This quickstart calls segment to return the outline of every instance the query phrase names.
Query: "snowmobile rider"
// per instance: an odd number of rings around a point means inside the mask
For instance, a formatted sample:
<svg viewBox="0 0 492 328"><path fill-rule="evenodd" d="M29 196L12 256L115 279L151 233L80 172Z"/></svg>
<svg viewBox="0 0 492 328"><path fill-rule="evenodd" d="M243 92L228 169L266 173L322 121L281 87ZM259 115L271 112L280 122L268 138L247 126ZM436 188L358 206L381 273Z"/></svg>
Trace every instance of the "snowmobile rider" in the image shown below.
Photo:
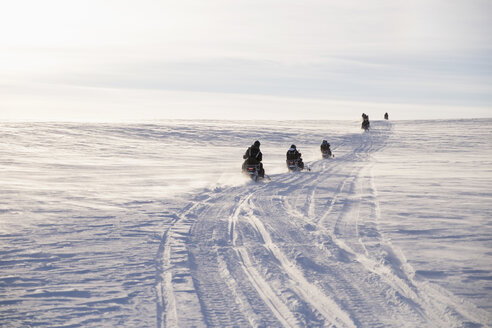
<svg viewBox="0 0 492 328"><path fill-rule="evenodd" d="M330 148L330 144L326 141L328 140L323 140L320 146L320 149L322 153L327 155L331 157L332 153Z"/></svg>
<svg viewBox="0 0 492 328"><path fill-rule="evenodd" d="M370 126L369 117L367 114L363 113L362 116L363 117L363 121L361 127L362 129L367 130L368 130Z"/></svg>
<svg viewBox="0 0 492 328"><path fill-rule="evenodd" d="M260 150L260 143L257 139L246 151L242 158L245 159L242 168L244 172L246 169L246 165L259 165L259 170L258 174L260 177L264 177L265 171L261 162L262 160L262 154Z"/></svg>
<svg viewBox="0 0 492 328"><path fill-rule="evenodd" d="M297 160L297 164L300 169L304 169L304 164L301 157L302 155L301 153L297 151L296 146L293 144L292 144L286 154L287 161L290 160Z"/></svg>
<svg viewBox="0 0 492 328"><path fill-rule="evenodd" d="M389 119L389 116L387 112L384 114L384 119L387 120Z"/></svg>

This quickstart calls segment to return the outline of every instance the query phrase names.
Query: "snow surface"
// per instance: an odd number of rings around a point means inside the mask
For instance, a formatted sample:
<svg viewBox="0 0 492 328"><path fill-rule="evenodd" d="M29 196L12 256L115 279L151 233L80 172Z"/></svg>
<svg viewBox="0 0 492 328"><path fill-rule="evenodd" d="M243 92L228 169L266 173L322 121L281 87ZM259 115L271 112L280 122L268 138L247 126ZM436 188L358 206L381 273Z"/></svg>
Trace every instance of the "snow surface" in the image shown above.
<svg viewBox="0 0 492 328"><path fill-rule="evenodd" d="M144 124L0 123L0 327L191 327L219 326L290 327L492 327L492 223L492 120L488 120L373 121L370 132L361 133L359 121L242 122L234 121L166 121ZM256 139L261 140L265 168L272 181L255 183L240 175L243 151ZM298 146L311 171L287 173L284 154L292 142ZM322 160L318 149L322 138L330 142L336 158Z"/></svg>

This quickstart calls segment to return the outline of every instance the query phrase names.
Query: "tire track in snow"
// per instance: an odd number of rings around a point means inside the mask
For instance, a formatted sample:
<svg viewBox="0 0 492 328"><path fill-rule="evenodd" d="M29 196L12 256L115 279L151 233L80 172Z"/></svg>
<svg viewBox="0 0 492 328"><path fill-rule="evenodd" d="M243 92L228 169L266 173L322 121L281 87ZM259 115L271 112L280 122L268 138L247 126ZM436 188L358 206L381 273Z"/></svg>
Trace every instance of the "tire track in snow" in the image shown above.
<svg viewBox="0 0 492 328"><path fill-rule="evenodd" d="M253 192L240 201L229 221L230 230L230 239L235 250L240 260L242 268L260 296L268 306L279 321L284 327L300 327L299 323L297 319L286 304L280 299L272 289L270 285L258 272L251 260L246 247L237 245L237 232L236 227L242 212L248 209L246 206L250 202ZM249 211L245 216L248 217L253 214ZM262 237L264 236L257 230Z"/></svg>
<svg viewBox="0 0 492 328"><path fill-rule="evenodd" d="M347 314L332 300L322 293L319 293L318 288L305 279L302 272L296 268L296 265L285 256L273 242L262 222L254 215L251 209L250 214L245 216L249 219L251 223L262 238L265 245L281 264L282 268L287 272L292 282L297 286L303 287L295 291L314 308L320 312L327 319L326 324L335 324L345 326L355 326L353 322ZM313 189L307 198L308 208L308 216L313 215L314 210L313 201L316 191L316 184L317 178L311 179L304 177L302 185L314 185ZM286 206L286 212L298 216L304 216L302 213L307 211L294 211L292 207ZM328 313L325 309L336 308L339 316L333 314L333 312ZM287 188L287 193L291 192L297 188ZM357 148L350 156L356 157ZM339 191L343 188L345 181L340 184ZM337 317L340 316L344 318L343 322ZM292 181L296 179L286 178ZM364 146L359 144L359 148ZM302 183L297 182L297 186ZM250 204L252 200L248 200ZM320 308L319 304L323 304Z"/></svg>
<svg viewBox="0 0 492 328"><path fill-rule="evenodd" d="M360 145L354 151L352 158L362 164L360 165L354 165L354 168L347 178L343 180L327 212L319 219L320 227L330 234L334 246L348 254L357 263L362 264L367 274L376 273L380 278L372 277L373 283L381 286L380 288L386 289L386 296L381 295L382 299L378 299L377 293L373 293L374 297L380 305L386 302L396 304L398 309L399 297L395 297L391 289L397 290L394 284L393 276L388 280L387 276L381 277L381 272L374 271L374 266L368 266L367 263L371 261L366 245L362 241L362 237L360 231L361 221L361 199L363 194L363 190L359 184L360 177L368 165L367 163L370 158L370 154L385 147L386 139L380 140L376 148L373 138L381 136L381 132L375 134L373 129L370 134L365 132L362 136ZM420 322L421 310L408 305L400 308L397 312L403 311L399 314L402 318L407 317L408 321L411 316L407 312L417 310L413 315L415 322ZM370 320L365 319L361 319L360 324L369 326L378 325L378 318L368 316ZM364 296L353 288L349 287L346 291L349 293L351 299ZM332 227L326 224L328 217L333 213L340 213L337 217ZM379 245L382 241L377 238L373 243ZM390 287L383 285L380 283L387 283ZM372 306L378 306L374 301ZM385 310L381 309L375 313Z"/></svg>
<svg viewBox="0 0 492 328"><path fill-rule="evenodd" d="M415 309L418 314L425 318L424 309L415 302L417 298L417 289L409 281L408 276L402 277L394 272L392 267L383 265L384 259L380 257L373 259L374 254L370 254L366 245L360 232L360 226L372 223L368 220L374 219L377 205L378 207L377 196L373 193L367 196L367 191L364 187L363 179L367 170L373 164L366 164L354 175L350 182L350 187L348 193L349 197L345 201L333 228L333 239L336 245L348 253L352 254L356 261L363 265L368 271L376 274L395 290L402 294L406 298L408 303ZM363 146L357 149L358 152L357 157L362 160L367 159L374 148L373 136L371 134ZM387 249L389 244L384 242L379 231L375 230L371 232L372 240L372 244L381 249L381 243ZM364 222L361 224L361 210L370 213L364 213L362 218ZM381 143L378 150L384 147L384 143ZM434 320L430 320L427 318L424 320L438 323Z"/></svg>
<svg viewBox="0 0 492 328"><path fill-rule="evenodd" d="M296 267L273 241L269 233L260 219L254 215L251 198L247 200L249 214L245 216L249 222L255 229L262 238L264 245L273 255L290 279L290 288L294 289L311 307L315 309L331 324L344 327L355 327L355 325L347 313L342 310L334 301L319 291L318 287L308 281L304 276L301 270Z"/></svg>
<svg viewBox="0 0 492 328"><path fill-rule="evenodd" d="M486 322L486 315L471 304L464 304L450 293L431 284L418 282L413 279L414 273L401 252L393 248L391 243L387 241L378 229L377 224L381 216L376 188L372 172L373 162L364 166L350 179L344 180L350 185L346 200L338 210L339 214L332 231L333 240L337 246L353 256L355 260L364 266L367 272L375 274L387 285L393 290L388 299L400 299L402 305L414 311L416 315L421 317L421 326L454 327L460 326L478 315ZM357 157L364 161L375 148L372 135L365 146L356 150L363 153ZM334 209L330 207L330 211L321 219L322 223ZM379 149L384 147L384 143L379 143Z"/></svg>
<svg viewBox="0 0 492 328"><path fill-rule="evenodd" d="M196 202L180 216L176 216L168 230L164 233L160 247L156 258L157 266L156 288L157 304L157 327L177 327L184 326L205 327L205 322L201 312L200 302L196 294L195 287L191 277L186 239L191 227L194 223L192 212L198 207ZM186 307L182 307L181 304L186 304Z"/></svg>
<svg viewBox="0 0 492 328"><path fill-rule="evenodd" d="M414 280L415 271L407 262L403 253L392 245L376 227L381 218L381 213L376 185L374 180L373 165L365 168L360 177L360 183L361 194L367 195L366 200L372 207L370 213L364 213L365 222L374 222L374 232L360 236L359 240L365 251L365 257L361 258L369 270L373 270L383 277L387 278L387 282L417 305L423 317L435 327L458 327L467 322L472 322L477 319L484 324L487 322L487 314L476 306L457 297L435 284Z"/></svg>
<svg viewBox="0 0 492 328"><path fill-rule="evenodd" d="M257 312L261 313L254 301L248 293L248 289L234 276L236 269L230 264L238 261L230 251L230 244L227 238L229 228L227 219L231 210L231 204L234 204L234 199L249 194L248 189L239 196L234 196L235 192L224 194L220 193L208 204L203 205L197 222L193 228L190 238L190 252L193 256L193 270L192 274L197 286L197 292L202 306L202 310L207 326L235 326L256 325L259 319ZM231 189L237 191L236 187Z"/></svg>
<svg viewBox="0 0 492 328"><path fill-rule="evenodd" d="M308 188L301 188L306 189L312 188L311 192L307 193L306 201L302 203L308 203L308 206L304 206L303 210L299 211L289 204L284 197L282 201L284 205L285 212L296 218L304 219L313 215L314 209L313 205L316 192L317 184L320 182L315 179L303 178L299 177L302 183L298 182L298 185L308 186ZM266 245L274 245L269 247L270 251L276 255L280 262L286 264L284 270L291 273L292 280L298 280L298 285L307 286L314 286L305 279L302 272L296 268L295 264L283 256L285 255L279 255L278 249L275 244L271 243L271 238L265 235L266 229L261 228L262 224L260 220L256 227L262 234L263 238L265 241ZM336 322L333 318L333 314L328 314L322 310L318 309L328 319L327 322ZM332 308L334 303L335 307L339 308L340 312L344 313L333 301L321 292L322 297L330 300L331 306L327 306ZM347 314L344 326L354 325L352 321ZM312 298L312 295L308 296L302 292L298 292L304 299L308 299ZM338 192L342 189L345 184L345 180L339 184ZM316 303L324 303L318 299L314 304L315 309L316 308ZM288 192L297 191L302 194L302 190L300 192L294 188L292 190L288 190ZM303 289L312 290L309 287ZM296 200L303 197L296 197ZM318 291L318 287L316 286L316 291ZM260 194L257 198L261 198ZM267 204L264 208L268 208ZM294 240L292 244L296 244ZM350 321L350 325L346 323ZM308 215L305 214L307 211Z"/></svg>
<svg viewBox="0 0 492 328"><path fill-rule="evenodd" d="M242 244L242 236L233 232L243 223L232 220L234 213L241 213L241 204L257 190L261 185L255 184L251 186L246 186L238 188L229 188L204 207L200 214L199 219L193 228L190 238L190 251L193 255L194 268L192 274L197 286L197 293L201 301L203 313L208 326L295 326L295 316L289 316L290 311L284 303L264 280L261 274L255 267L246 246ZM237 247L232 244L233 239Z"/></svg>
<svg viewBox="0 0 492 328"><path fill-rule="evenodd" d="M233 204L228 196L214 195L214 192L209 192L190 203L175 220L164 235L158 255L157 299L158 327L171 327L194 326L198 327L213 326L244 326L248 323L252 326L257 326L261 323L265 323L271 326L272 321L263 319L271 314L266 314L255 304L253 308L250 304L255 302L253 296L245 294L246 287L235 279L231 272L230 263L238 261L229 255L228 248L220 234L223 224L217 224L214 219L211 225L207 223L207 216L218 218L229 210L228 206L220 206L220 204ZM205 224L197 224L198 220Z"/></svg>
<svg viewBox="0 0 492 328"><path fill-rule="evenodd" d="M347 203L346 199L348 195L357 194L352 186L355 182L357 175L363 168L365 164L351 163L355 159L365 159L369 158L370 154L374 149L372 140L365 140L361 137L361 143L355 148L353 152L345 156L347 159L350 173L339 181L334 195L329 203L328 209L327 213L320 218L316 217L316 191L319 186L319 181L314 181L313 185L307 185L303 190L312 190L308 193L298 192L294 199L294 204L298 203L297 199L304 199L310 206L301 206L302 210L297 210L295 205L291 205L284 199L283 203L287 213L289 213L297 219L303 220L307 224L318 223L323 223L329 216L332 210L346 212L347 208ZM377 302L373 302L367 292L358 288L357 284L364 285L364 281L356 282L362 277L371 271L352 265L347 268L351 270L357 269L353 273L352 281L346 280L344 276L348 271L341 272L340 270L335 268L330 271L337 278L328 285L336 286L335 290L341 290L340 296L346 295L344 302L344 297L339 301L351 307L371 309L376 310L377 303L385 304L388 300L382 294L382 298L377 298ZM375 326L384 325L384 321L378 319L377 314L384 310L380 309L380 311L375 311L376 315L369 310L358 310L364 315L356 315L357 319L357 325L370 327ZM352 250L333 242L333 239L327 238L326 245L332 255L343 252L355 258L355 254ZM402 313L402 317L408 313L409 309L405 309ZM320 227L322 232L324 230L330 234L330 231ZM398 302L395 299L390 297L389 301ZM347 185L350 186L350 190L345 190ZM341 172L347 172L343 166ZM418 318L414 318L415 322L419 322ZM328 282L331 279L323 279ZM375 282L381 284L380 280ZM310 252L307 249L304 253ZM357 153L362 151L362 155ZM301 248L301 244L297 247Z"/></svg>

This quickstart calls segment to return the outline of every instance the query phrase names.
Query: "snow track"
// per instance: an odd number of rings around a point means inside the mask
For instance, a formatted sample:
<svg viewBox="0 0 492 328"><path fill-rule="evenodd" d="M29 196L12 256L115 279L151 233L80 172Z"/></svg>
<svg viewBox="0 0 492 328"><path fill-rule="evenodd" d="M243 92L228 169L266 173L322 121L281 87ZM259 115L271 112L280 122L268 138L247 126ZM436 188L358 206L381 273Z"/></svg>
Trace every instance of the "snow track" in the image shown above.
<svg viewBox="0 0 492 328"><path fill-rule="evenodd" d="M287 327L321 326L326 327L460 327L477 320L486 325L487 316L470 304L461 301L449 293L429 283L415 281L413 270L402 253L388 241L378 227L382 215L373 174L373 154L385 147L393 127L387 122L380 122L369 132L346 136L346 144L353 147L334 159L311 162L312 172L275 174L271 183L247 183L241 186L207 190L180 212L164 234L158 255L157 290L158 327L220 326Z"/></svg>

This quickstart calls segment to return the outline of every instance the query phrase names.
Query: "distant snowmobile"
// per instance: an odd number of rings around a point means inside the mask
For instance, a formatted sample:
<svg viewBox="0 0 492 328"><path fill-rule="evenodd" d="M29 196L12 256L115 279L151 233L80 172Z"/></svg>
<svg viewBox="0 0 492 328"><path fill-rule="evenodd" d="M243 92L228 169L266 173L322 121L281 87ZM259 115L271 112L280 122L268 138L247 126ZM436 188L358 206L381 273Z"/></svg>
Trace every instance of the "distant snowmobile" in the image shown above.
<svg viewBox="0 0 492 328"><path fill-rule="evenodd" d="M293 143L286 154L286 161L287 167L289 171L300 171L304 168L304 164L302 160L302 154L297 150L295 145Z"/></svg>
<svg viewBox="0 0 492 328"><path fill-rule="evenodd" d="M362 123L361 128L362 129L366 131L369 130L370 126L370 123L368 119L366 121L365 119Z"/></svg>
<svg viewBox="0 0 492 328"><path fill-rule="evenodd" d="M330 147L330 144L326 141L328 140L323 140L321 145L320 146L321 153L323 158L329 158L334 157L332 154Z"/></svg>
<svg viewBox="0 0 492 328"><path fill-rule="evenodd" d="M326 159L334 157L334 156L331 152L330 150L326 151L322 151L321 150L322 158Z"/></svg>
<svg viewBox="0 0 492 328"><path fill-rule="evenodd" d="M260 176L259 172L260 170L260 166L259 164L251 165L247 164L243 166L243 173L244 173L250 177L253 181L258 181L259 179L263 179L263 176Z"/></svg>
<svg viewBox="0 0 492 328"><path fill-rule="evenodd" d="M304 169L304 165L301 165L302 161L301 163L298 159L292 160L287 159L286 161L287 167L289 171L300 171Z"/></svg>
<svg viewBox="0 0 492 328"><path fill-rule="evenodd" d="M265 178L265 171L263 168L263 164L261 163L262 159L262 154L260 150L260 143L257 139L252 146L248 148L243 156L244 162L242 168L243 173L248 174L255 182L260 178Z"/></svg>

